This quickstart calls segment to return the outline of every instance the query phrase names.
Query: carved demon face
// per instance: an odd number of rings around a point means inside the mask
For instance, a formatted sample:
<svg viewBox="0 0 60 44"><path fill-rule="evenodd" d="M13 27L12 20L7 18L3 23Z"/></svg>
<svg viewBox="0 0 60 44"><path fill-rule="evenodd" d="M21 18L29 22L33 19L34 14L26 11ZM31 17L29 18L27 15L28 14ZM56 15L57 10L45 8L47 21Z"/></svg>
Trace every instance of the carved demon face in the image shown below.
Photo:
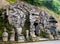
<svg viewBox="0 0 60 44"><path fill-rule="evenodd" d="M9 23L16 27L19 27L21 22L20 17L21 16L15 15L10 15L9 18Z"/></svg>
<svg viewBox="0 0 60 44"><path fill-rule="evenodd" d="M25 19L25 15L24 12L20 11L22 10L17 10L16 8L12 8L14 9L10 10L10 15L8 17L9 23L15 27L19 27L24 26ZM15 9L17 11L12 10Z"/></svg>

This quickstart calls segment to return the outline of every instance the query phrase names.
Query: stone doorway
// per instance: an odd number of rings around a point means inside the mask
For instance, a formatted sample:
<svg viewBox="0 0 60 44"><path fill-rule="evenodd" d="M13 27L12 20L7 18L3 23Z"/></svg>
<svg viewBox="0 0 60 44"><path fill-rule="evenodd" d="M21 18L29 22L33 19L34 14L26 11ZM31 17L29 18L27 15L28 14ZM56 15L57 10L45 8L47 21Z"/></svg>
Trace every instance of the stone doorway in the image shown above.
<svg viewBox="0 0 60 44"><path fill-rule="evenodd" d="M34 30L36 36L40 35L39 34L39 22L38 24L37 19L34 23L35 28L35 32Z"/></svg>

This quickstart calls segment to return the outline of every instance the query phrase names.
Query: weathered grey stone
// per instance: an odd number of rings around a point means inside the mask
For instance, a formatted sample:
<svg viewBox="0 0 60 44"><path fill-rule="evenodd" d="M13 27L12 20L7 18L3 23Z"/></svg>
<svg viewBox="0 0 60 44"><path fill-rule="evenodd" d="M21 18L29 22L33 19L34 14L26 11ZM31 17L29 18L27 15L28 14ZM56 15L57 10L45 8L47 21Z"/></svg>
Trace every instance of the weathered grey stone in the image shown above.
<svg viewBox="0 0 60 44"><path fill-rule="evenodd" d="M10 11L10 15L8 16L9 20L9 23L15 27L17 31L18 39L19 42L22 38L23 42L25 38L23 37L25 36L21 36L22 34L22 28L24 25L26 19L25 18L26 16L24 12L25 12L25 9L21 8L21 7L20 3L15 4L17 5L13 5L13 7L11 7Z"/></svg>
<svg viewBox="0 0 60 44"><path fill-rule="evenodd" d="M39 9L39 7L31 6L33 5L26 4L23 2L16 2L18 3L13 3L15 4L11 5L10 10L10 15L8 16L9 18L9 23L15 27L16 28L19 40L20 40L20 35L21 37L22 38L21 34L22 36L21 32L22 34L22 27L24 27L24 24L26 20L26 15L30 16L29 17L30 23L30 32L29 32L32 38L35 38L36 37L35 32L36 30L36 34L37 33L41 33L37 31L41 30L39 31L46 31L43 29L48 29L50 26L49 22L47 21L49 21L49 17L45 10ZM39 24L36 26L33 24L35 23ZM28 37L28 31L27 33L27 39ZM52 34L48 31L47 34L49 32L49 34ZM39 35L40 35L41 34L39 34Z"/></svg>
<svg viewBox="0 0 60 44"><path fill-rule="evenodd" d="M25 42L25 37L22 35L18 35L18 42Z"/></svg>
<svg viewBox="0 0 60 44"><path fill-rule="evenodd" d="M39 13L34 7L30 12L30 24L31 22L30 27L30 34L32 38L33 41L36 41L37 39L36 33L38 33L40 33L36 31L38 30L39 31L35 26L34 24L35 22L39 23L40 22ZM36 22L36 20L37 20L37 21ZM37 25L37 27L38 27L38 26Z"/></svg>
<svg viewBox="0 0 60 44"><path fill-rule="evenodd" d="M2 38L4 42L8 41L8 33L6 32L6 28L4 28L4 31L2 35Z"/></svg>
<svg viewBox="0 0 60 44"><path fill-rule="evenodd" d="M12 29L10 37L10 41L13 42L15 41L15 33L14 29Z"/></svg>
<svg viewBox="0 0 60 44"><path fill-rule="evenodd" d="M24 42L25 40L25 38L22 34L22 27L18 28L15 29L17 29L18 41L19 42Z"/></svg>
<svg viewBox="0 0 60 44"><path fill-rule="evenodd" d="M29 40L29 30L26 30L26 39Z"/></svg>

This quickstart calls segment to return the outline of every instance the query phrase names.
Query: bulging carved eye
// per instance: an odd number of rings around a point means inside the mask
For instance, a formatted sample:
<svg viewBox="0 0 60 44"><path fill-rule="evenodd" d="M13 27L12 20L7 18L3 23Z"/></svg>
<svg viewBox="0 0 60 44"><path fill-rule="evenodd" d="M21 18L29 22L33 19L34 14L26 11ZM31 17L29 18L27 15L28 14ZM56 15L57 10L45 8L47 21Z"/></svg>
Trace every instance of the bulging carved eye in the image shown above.
<svg viewBox="0 0 60 44"><path fill-rule="evenodd" d="M36 14L31 14L34 15Z"/></svg>

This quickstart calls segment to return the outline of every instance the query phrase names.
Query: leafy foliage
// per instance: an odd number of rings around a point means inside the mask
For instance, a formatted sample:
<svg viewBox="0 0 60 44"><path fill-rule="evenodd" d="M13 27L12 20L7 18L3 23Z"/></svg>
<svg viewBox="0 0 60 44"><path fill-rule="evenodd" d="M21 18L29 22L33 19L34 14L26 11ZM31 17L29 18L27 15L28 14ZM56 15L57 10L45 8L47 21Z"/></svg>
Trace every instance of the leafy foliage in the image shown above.
<svg viewBox="0 0 60 44"><path fill-rule="evenodd" d="M6 13L5 9L0 9L0 35L1 37L4 27L6 27L8 33L10 33L10 32L13 27L13 26L9 24ZM3 13L4 11L4 15Z"/></svg>
<svg viewBox="0 0 60 44"><path fill-rule="evenodd" d="M13 3L17 1L18 0L8 0L8 2Z"/></svg>
<svg viewBox="0 0 60 44"><path fill-rule="evenodd" d="M60 1L58 0L49 0L51 1L45 0L24 0L27 2L31 4L41 6L45 6L59 14L60 14Z"/></svg>
<svg viewBox="0 0 60 44"><path fill-rule="evenodd" d="M60 1L58 0L22 0L25 1L33 5L40 6L45 6L57 13L60 14ZM18 0L7 0L11 3L13 3L17 1Z"/></svg>
<svg viewBox="0 0 60 44"><path fill-rule="evenodd" d="M60 2L56 0L53 0L52 4L54 8L54 11L60 14Z"/></svg>

